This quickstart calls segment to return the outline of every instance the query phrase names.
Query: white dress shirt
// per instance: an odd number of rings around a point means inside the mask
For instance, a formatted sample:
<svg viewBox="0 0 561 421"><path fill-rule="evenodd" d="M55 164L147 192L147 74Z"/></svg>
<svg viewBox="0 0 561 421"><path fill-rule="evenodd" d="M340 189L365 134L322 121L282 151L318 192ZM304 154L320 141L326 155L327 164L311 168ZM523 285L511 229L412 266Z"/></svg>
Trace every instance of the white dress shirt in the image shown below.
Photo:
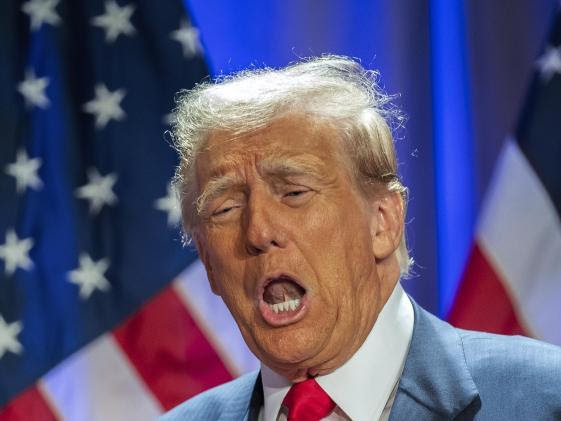
<svg viewBox="0 0 561 421"><path fill-rule="evenodd" d="M329 374L316 377L317 382L333 400L337 405L334 411L324 419L329 421L346 420L360 421L387 420L394 400L397 387L405 362L413 332L414 314L412 304L401 286L398 282L395 288L379 315L371 331L362 345L346 363ZM260 410L259 421L286 421L286 415L280 410L282 402L292 383L262 364L261 371L264 395L264 405Z"/></svg>

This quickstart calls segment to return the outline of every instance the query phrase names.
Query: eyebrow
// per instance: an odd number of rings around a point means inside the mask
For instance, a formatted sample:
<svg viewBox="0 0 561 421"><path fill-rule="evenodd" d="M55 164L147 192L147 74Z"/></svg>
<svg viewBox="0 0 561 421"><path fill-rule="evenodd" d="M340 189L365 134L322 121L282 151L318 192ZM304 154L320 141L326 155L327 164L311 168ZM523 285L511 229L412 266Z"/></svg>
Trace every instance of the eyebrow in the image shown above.
<svg viewBox="0 0 561 421"><path fill-rule="evenodd" d="M199 215L203 214L209 202L210 202L225 192L229 190L234 186L241 185L241 180L231 175L221 175L212 177L205 187L203 191L197 198L195 202L197 212Z"/></svg>
<svg viewBox="0 0 561 421"><path fill-rule="evenodd" d="M258 164L259 170L265 175L271 177L278 177L282 178L304 176L310 176L319 180L325 177L325 172L320 170L326 167L321 160L314 156L309 156L304 160L300 158L271 156L264 159ZM203 191L196 200L196 208L199 215L204 213L208 203L234 187L239 186L243 184L239 177L231 174L224 174L224 171L217 170L212 172L218 175L213 176L205 186Z"/></svg>

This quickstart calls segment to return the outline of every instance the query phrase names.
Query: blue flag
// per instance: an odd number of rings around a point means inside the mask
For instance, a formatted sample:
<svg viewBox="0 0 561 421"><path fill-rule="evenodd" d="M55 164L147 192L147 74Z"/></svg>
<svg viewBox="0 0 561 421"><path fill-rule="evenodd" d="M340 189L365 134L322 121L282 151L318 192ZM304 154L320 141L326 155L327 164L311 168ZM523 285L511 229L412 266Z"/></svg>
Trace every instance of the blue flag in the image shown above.
<svg viewBox="0 0 561 421"><path fill-rule="evenodd" d="M96 1L45 0L3 1L0 23L0 408L32 385L57 364L105 332L111 330L166 285L195 258L194 252L182 247L178 226L181 213L169 185L178 158L163 134L169 126L174 94L181 89L191 87L208 74L196 28L191 25L181 1L118 0Z"/></svg>

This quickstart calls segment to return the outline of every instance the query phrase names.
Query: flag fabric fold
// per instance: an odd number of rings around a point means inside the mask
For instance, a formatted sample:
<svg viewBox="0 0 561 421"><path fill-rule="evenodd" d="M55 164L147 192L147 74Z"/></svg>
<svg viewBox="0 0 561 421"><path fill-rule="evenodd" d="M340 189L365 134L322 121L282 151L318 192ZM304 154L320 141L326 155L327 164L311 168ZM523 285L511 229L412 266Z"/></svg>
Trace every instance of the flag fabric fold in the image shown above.
<svg viewBox="0 0 561 421"><path fill-rule="evenodd" d="M454 325L465 328L509 334L523 334L561 345L561 307L558 303L561 299L561 11L558 11L551 35L542 54L536 61L536 71L514 135L506 140L500 155L481 211L473 248L449 318Z"/></svg>

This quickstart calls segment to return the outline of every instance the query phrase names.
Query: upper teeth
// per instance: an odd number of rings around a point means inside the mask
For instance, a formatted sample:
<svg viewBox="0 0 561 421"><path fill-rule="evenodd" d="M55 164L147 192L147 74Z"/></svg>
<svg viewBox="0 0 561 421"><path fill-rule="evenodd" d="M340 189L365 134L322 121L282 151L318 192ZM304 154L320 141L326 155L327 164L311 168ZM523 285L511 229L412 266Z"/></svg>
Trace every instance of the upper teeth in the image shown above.
<svg viewBox="0 0 561 421"><path fill-rule="evenodd" d="M290 310L294 310L299 307L300 303L300 299L294 299L292 300L288 300L280 303L274 304L269 304L269 307L276 313L277 313Z"/></svg>

